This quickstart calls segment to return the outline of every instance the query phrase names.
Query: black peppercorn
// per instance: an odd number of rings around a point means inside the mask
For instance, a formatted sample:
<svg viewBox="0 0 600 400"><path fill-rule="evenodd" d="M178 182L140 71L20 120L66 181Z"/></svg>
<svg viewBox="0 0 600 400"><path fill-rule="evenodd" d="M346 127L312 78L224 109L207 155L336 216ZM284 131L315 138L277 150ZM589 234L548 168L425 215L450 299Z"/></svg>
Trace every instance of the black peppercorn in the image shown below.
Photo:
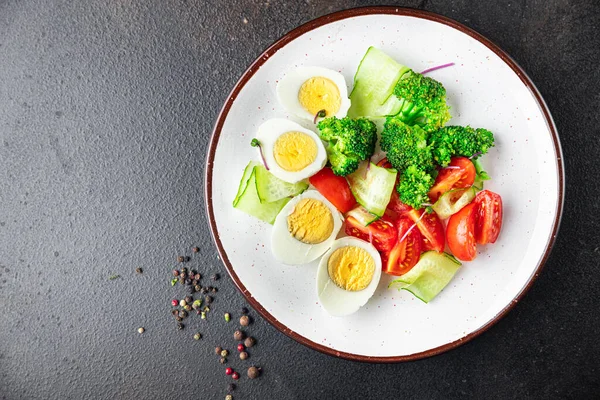
<svg viewBox="0 0 600 400"><path fill-rule="evenodd" d="M194 300L192 296L187 296L183 299L187 302L185 303L189 303L189 304L193 303L193 299Z"/></svg>
<svg viewBox="0 0 600 400"><path fill-rule="evenodd" d="M180 310L179 313L179 317L181 318L185 318L189 315L188 314L185 310Z"/></svg>
<svg viewBox="0 0 600 400"><path fill-rule="evenodd" d="M205 303L207 304L211 304L213 300L214 299L210 296L205 296Z"/></svg>
<svg viewBox="0 0 600 400"><path fill-rule="evenodd" d="M180 330L184 329L185 325L182 323L180 321L177 325L177 329Z"/></svg>
<svg viewBox="0 0 600 400"><path fill-rule="evenodd" d="M220 276L220 275L216 273L212 275L212 279L215 281L219 280Z"/></svg>
<svg viewBox="0 0 600 400"><path fill-rule="evenodd" d="M172 309L172 315L177 316L178 314L178 310L174 309L173 311Z"/></svg>
<svg viewBox="0 0 600 400"><path fill-rule="evenodd" d="M182 256L178 256L177 259L178 262L184 262L185 258Z"/></svg>
<svg viewBox="0 0 600 400"><path fill-rule="evenodd" d="M232 383L228 385L228 391L234 391L236 389L236 385L233 383Z"/></svg>
<svg viewBox="0 0 600 400"><path fill-rule="evenodd" d="M236 330L234 333L234 340L239 341L244 340L245 336L244 332L239 330Z"/></svg>
<svg viewBox="0 0 600 400"><path fill-rule="evenodd" d="M254 366L253 366L249 368L247 374L250 379L254 379L256 378L260 375L261 369Z"/></svg>
<svg viewBox="0 0 600 400"><path fill-rule="evenodd" d="M193 247L192 250L194 253L197 253L201 250L197 247Z"/></svg>
<svg viewBox="0 0 600 400"><path fill-rule="evenodd" d="M223 364L225 364L227 362L227 358L223 357L220 358L220 363Z"/></svg>
<svg viewBox="0 0 600 400"><path fill-rule="evenodd" d="M186 274L187 276L187 270L188 272L187 268L183 267L180 270L180 274L185 276Z"/></svg>
<svg viewBox="0 0 600 400"><path fill-rule="evenodd" d="M199 284L198 280L194 279L192 279L192 286L195 286Z"/></svg>
<svg viewBox="0 0 600 400"><path fill-rule="evenodd" d="M184 306L185 310L189 312L190 311L192 310L192 306L189 304L188 303L185 307Z"/></svg>
<svg viewBox="0 0 600 400"><path fill-rule="evenodd" d="M180 276L179 279L179 283L183 285L184 283L185 285L185 278L182 276Z"/></svg>
<svg viewBox="0 0 600 400"><path fill-rule="evenodd" d="M241 313L244 314L248 314L249 311L248 308L244 307L241 308Z"/></svg>
<svg viewBox="0 0 600 400"><path fill-rule="evenodd" d="M252 337L249 337L245 339L244 343L245 347L249 348L254 346L256 344L256 340Z"/></svg>
<svg viewBox="0 0 600 400"><path fill-rule="evenodd" d="M201 292L202 287L200 285L196 284L194 287L195 291L197 292Z"/></svg>
<svg viewBox="0 0 600 400"><path fill-rule="evenodd" d="M190 285L192 284L192 280L188 278L189 279L185 279L184 283L186 284L184 285Z"/></svg>
<svg viewBox="0 0 600 400"><path fill-rule="evenodd" d="M183 318L182 318L178 315L175 316L176 321L177 321L179 322L183 320Z"/></svg>
<svg viewBox="0 0 600 400"><path fill-rule="evenodd" d="M202 287L200 291L203 295L204 294L208 293L208 289L206 287Z"/></svg>
<svg viewBox="0 0 600 400"><path fill-rule="evenodd" d="M135 271L137 272L135 273L142 274L143 272L143 271L141 267L137 267Z"/></svg>
<svg viewBox="0 0 600 400"><path fill-rule="evenodd" d="M211 290L211 293L217 293L218 291L219 290L215 287L214 286Z"/></svg>

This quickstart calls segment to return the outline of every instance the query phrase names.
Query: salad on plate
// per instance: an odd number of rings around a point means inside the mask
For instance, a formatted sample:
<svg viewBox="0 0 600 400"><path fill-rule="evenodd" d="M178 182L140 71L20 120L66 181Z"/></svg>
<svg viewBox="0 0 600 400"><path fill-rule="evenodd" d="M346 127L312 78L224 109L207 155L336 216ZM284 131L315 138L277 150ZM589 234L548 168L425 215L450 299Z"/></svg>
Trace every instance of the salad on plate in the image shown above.
<svg viewBox="0 0 600 400"><path fill-rule="evenodd" d="M426 303L432 301L450 282L464 261L471 261L477 257L477 246L494 243L499 236L502 224L502 200L500 195L484 188L484 182L492 178L483 169L482 158L494 144L494 135L488 129L465 126L447 125L451 118L444 85L426 75L437 68L418 73L399 63L377 48L370 47L357 68L349 96L344 76L337 72L323 67L301 67L287 73L277 86L277 98L287 111L306 124L300 124L284 118L269 119L260 126L250 144L258 149L258 160L250 160L243 173L233 204L235 208L272 225L271 248L274 257L283 264L300 265L320 260L316 275L317 296L322 307L332 316L344 316L355 312L373 296L383 273L395 276L389 287L406 290Z"/></svg>

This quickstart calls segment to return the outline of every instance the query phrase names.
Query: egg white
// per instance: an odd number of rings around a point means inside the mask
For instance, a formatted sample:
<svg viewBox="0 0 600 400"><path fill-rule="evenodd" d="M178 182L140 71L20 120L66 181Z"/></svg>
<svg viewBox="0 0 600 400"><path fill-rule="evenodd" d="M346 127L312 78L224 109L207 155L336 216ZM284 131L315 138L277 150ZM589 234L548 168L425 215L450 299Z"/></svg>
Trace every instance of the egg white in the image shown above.
<svg viewBox="0 0 600 400"><path fill-rule="evenodd" d="M353 237L345 237L335 241L332 245L328 252L323 255L318 268L316 281L317 293L320 304L326 312L333 316L340 317L349 315L359 310L373 295L379 283L381 276L382 266L381 257L373 245L360 239ZM328 272L328 262L330 257L335 250L348 246L353 246L361 248L367 251L373 258L375 262L375 271L371 281L365 289L358 291L348 291L341 288L334 283L331 279Z"/></svg>
<svg viewBox="0 0 600 400"><path fill-rule="evenodd" d="M324 167L327 161L327 156L325 148L322 141L316 133L290 120L278 118L268 120L259 126L256 137L261 144L261 150L270 172L278 178L290 183L294 183L307 178L313 175ZM275 143L280 136L284 133L294 131L304 133L313 138L317 147L317 154L315 160L310 164L301 170L295 172L287 171L280 167L276 160L273 152Z"/></svg>
<svg viewBox="0 0 600 400"><path fill-rule="evenodd" d="M295 115L300 118L313 121L315 116L310 114L300 103L298 99L298 94L300 89L304 82L313 77L323 77L332 81L338 88L340 94L341 102L339 110L334 116L341 118L346 116L351 103L348 97L348 91L345 79L341 73L322 67L307 67L298 68L289 72L278 82L277 89L277 94L279 101L287 111ZM327 115L328 118L333 115Z"/></svg>
<svg viewBox="0 0 600 400"><path fill-rule="evenodd" d="M277 216L272 230L271 247L274 257L285 264L296 265L308 263L318 258L330 248L342 226L343 218L340 212L324 197L317 190L307 190L302 194L297 196L287 203ZM287 218L293 211L297 203L306 198L312 198L320 201L328 207L332 214L334 226L331 234L327 239L320 243L316 244L310 244L304 243L298 240L291 235L288 229Z"/></svg>

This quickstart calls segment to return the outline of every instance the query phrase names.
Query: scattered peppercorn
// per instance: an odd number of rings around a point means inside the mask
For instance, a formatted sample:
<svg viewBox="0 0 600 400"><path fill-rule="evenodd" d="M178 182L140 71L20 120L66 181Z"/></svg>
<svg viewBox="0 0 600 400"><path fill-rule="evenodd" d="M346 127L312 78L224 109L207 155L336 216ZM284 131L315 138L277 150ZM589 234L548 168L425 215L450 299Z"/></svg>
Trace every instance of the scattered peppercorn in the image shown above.
<svg viewBox="0 0 600 400"><path fill-rule="evenodd" d="M206 314L203 310L201 313L201 319L206 319Z"/></svg>
<svg viewBox="0 0 600 400"><path fill-rule="evenodd" d="M200 281L202 277L200 273L196 273L195 272L194 279L199 281L199 279Z"/></svg>
<svg viewBox="0 0 600 400"><path fill-rule="evenodd" d="M244 344L247 348L253 347L256 343L256 342L255 338L251 337L249 337L245 339Z"/></svg>
<svg viewBox="0 0 600 400"><path fill-rule="evenodd" d="M188 303L192 303L194 299L193 298L192 296L187 296L183 299Z"/></svg>
<svg viewBox="0 0 600 400"><path fill-rule="evenodd" d="M180 302L176 299L173 299L171 302L172 306L176 307L179 303Z"/></svg>
<svg viewBox="0 0 600 400"><path fill-rule="evenodd" d="M135 271L137 272L135 273L141 274L143 273L143 269L141 267L137 267Z"/></svg>
<svg viewBox="0 0 600 400"><path fill-rule="evenodd" d="M202 304L202 300L201 299L197 299L193 301L192 306L193 309L197 309L200 308L201 304Z"/></svg>
<svg viewBox="0 0 600 400"><path fill-rule="evenodd" d="M188 304L184 307L185 309L185 310L189 312L192 311L192 306Z"/></svg>
<svg viewBox="0 0 600 400"><path fill-rule="evenodd" d="M194 279L195 273L195 272L190 270L188 273L188 278L192 280Z"/></svg>
<svg viewBox="0 0 600 400"><path fill-rule="evenodd" d="M220 355L221 351L222 353L222 348L219 346L218 345L215 349L215 353L218 355Z"/></svg>
<svg viewBox="0 0 600 400"><path fill-rule="evenodd" d="M178 315L175 316L176 321L177 321L179 322L183 320L183 318L182 318Z"/></svg>
<svg viewBox="0 0 600 400"><path fill-rule="evenodd" d="M221 354L222 357L227 357L229 353L226 349L223 349L220 354Z"/></svg>
<svg viewBox="0 0 600 400"><path fill-rule="evenodd" d="M194 286L194 287L198 285L199 284L198 280L194 279L192 281L192 286Z"/></svg>
<svg viewBox="0 0 600 400"><path fill-rule="evenodd" d="M202 287L200 291L203 295L204 294L208 293L208 288L204 287Z"/></svg>
<svg viewBox="0 0 600 400"><path fill-rule="evenodd" d="M196 335L195 333L193 337L194 339L195 340L199 340L201 339L201 335L200 333L196 333Z"/></svg>
<svg viewBox="0 0 600 400"><path fill-rule="evenodd" d="M192 250L194 253L197 253L201 250L197 247L193 247Z"/></svg>
<svg viewBox="0 0 600 400"><path fill-rule="evenodd" d="M222 357L221 356L220 361L221 364L225 364L227 361L228 360L224 357Z"/></svg>
<svg viewBox="0 0 600 400"><path fill-rule="evenodd" d="M184 329L185 325L182 323L180 321L177 325L177 329L180 330Z"/></svg>
<svg viewBox="0 0 600 400"><path fill-rule="evenodd" d="M189 315L188 314L185 310L180 310L179 313L179 317L181 318L185 318Z"/></svg>
<svg viewBox="0 0 600 400"><path fill-rule="evenodd" d="M188 269L184 267L180 269L180 274L185 276L186 275L188 270L186 270Z"/></svg>
<svg viewBox="0 0 600 400"><path fill-rule="evenodd" d="M247 374L250 379L254 379L258 377L260 375L261 371L261 369L254 366L248 368Z"/></svg>
<svg viewBox="0 0 600 400"><path fill-rule="evenodd" d="M188 262L192 259L188 256L185 256L184 258L185 262Z"/></svg>
<svg viewBox="0 0 600 400"><path fill-rule="evenodd" d="M186 284L184 285L190 285L192 284L192 280L188 278L189 279L185 279L184 283Z"/></svg>
<svg viewBox="0 0 600 400"><path fill-rule="evenodd" d="M185 285L185 278L182 276L180 276L179 279L179 283L183 285L184 283Z"/></svg>
<svg viewBox="0 0 600 400"><path fill-rule="evenodd" d="M220 276L218 273L214 273L216 274L213 274L211 278L215 281L219 280Z"/></svg>
<svg viewBox="0 0 600 400"><path fill-rule="evenodd" d="M229 394L225 396L225 400L233 400L233 396Z"/></svg>
<svg viewBox="0 0 600 400"><path fill-rule="evenodd" d="M143 327L139 327L141 328L138 328L138 333L142 334L143 332L144 334L145 330Z"/></svg>
<svg viewBox="0 0 600 400"><path fill-rule="evenodd" d="M184 306L188 303L183 299L182 298L179 302L179 306L184 307L186 307Z"/></svg>
<svg viewBox="0 0 600 400"><path fill-rule="evenodd" d="M244 326L248 326L250 323L250 318L246 315L244 315L240 317L240 325Z"/></svg>
<svg viewBox="0 0 600 400"><path fill-rule="evenodd" d="M237 348L238 352L243 352L245 349L244 345L241 343L239 344L238 344Z"/></svg>
<svg viewBox="0 0 600 400"><path fill-rule="evenodd" d="M178 262L184 262L185 260L186 259L182 256L178 256L177 259Z"/></svg>
<svg viewBox="0 0 600 400"><path fill-rule="evenodd" d="M202 311L201 310L197 310L196 313L197 315L201 315L202 313Z"/></svg>
<svg viewBox="0 0 600 400"><path fill-rule="evenodd" d="M213 300L214 299L210 296L205 296L205 301L207 304L211 304Z"/></svg>
<svg viewBox="0 0 600 400"><path fill-rule="evenodd" d="M245 336L244 332L239 330L236 330L234 333L234 340L239 341L244 340Z"/></svg>
<svg viewBox="0 0 600 400"><path fill-rule="evenodd" d="M245 315L246 313L247 315L249 311L248 308L244 307L241 308L241 313Z"/></svg>
<svg viewBox="0 0 600 400"><path fill-rule="evenodd" d="M173 311L172 309L172 313L174 316L178 316L178 311L179 310L175 309Z"/></svg>
<svg viewBox="0 0 600 400"><path fill-rule="evenodd" d="M236 385L234 383L230 383L228 386L228 391L234 391L236 389Z"/></svg>
<svg viewBox="0 0 600 400"><path fill-rule="evenodd" d="M194 288L196 292L201 292L202 287L200 285L196 284L195 286L194 284Z"/></svg>
<svg viewBox="0 0 600 400"><path fill-rule="evenodd" d="M248 353L244 351L242 351L239 355L240 359L242 360L246 360L248 357Z"/></svg>
<svg viewBox="0 0 600 400"><path fill-rule="evenodd" d="M228 313L225 313L224 316L225 321L228 322L230 321L231 317L232 316ZM209 297L211 296L206 296Z"/></svg>
<svg viewBox="0 0 600 400"><path fill-rule="evenodd" d="M240 379L239 378L239 374L238 372L234 372L232 375L232 378L236 380Z"/></svg>
<svg viewBox="0 0 600 400"><path fill-rule="evenodd" d="M232 375L233 371L234 370L230 367L227 367L225 371L226 375Z"/></svg>
<svg viewBox="0 0 600 400"><path fill-rule="evenodd" d="M215 287L214 287L212 288L211 289L211 293L217 293L218 291L219 290Z"/></svg>
<svg viewBox="0 0 600 400"><path fill-rule="evenodd" d="M179 276L179 271L176 269L175 268L172 272L173 276Z"/></svg>

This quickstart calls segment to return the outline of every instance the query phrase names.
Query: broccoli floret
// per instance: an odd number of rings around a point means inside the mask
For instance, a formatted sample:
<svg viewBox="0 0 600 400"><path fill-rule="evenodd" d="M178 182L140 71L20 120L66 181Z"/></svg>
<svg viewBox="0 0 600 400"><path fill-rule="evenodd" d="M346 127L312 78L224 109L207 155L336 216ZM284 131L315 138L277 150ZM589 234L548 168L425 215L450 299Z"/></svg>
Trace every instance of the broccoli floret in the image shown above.
<svg viewBox="0 0 600 400"><path fill-rule="evenodd" d="M355 171L358 167L360 161L368 159L373 155L377 138L377 134L376 125L371 121L365 118L360 118L355 120L348 117L340 119L332 117L320 121L317 126L320 132L321 139L327 142L326 147L329 162L333 171L336 175L345 176Z"/></svg>
<svg viewBox="0 0 600 400"><path fill-rule="evenodd" d="M448 126L431 133L429 140L431 144L433 157L436 163L444 167L450 163L451 157L458 156L472 157L476 158L485 153L494 145L494 137L491 131L481 128L475 129L468 126L464 127L460 126Z"/></svg>
<svg viewBox="0 0 600 400"><path fill-rule="evenodd" d="M387 117L381 136L380 146L382 150L387 152L387 159L397 170L402 171L410 166L415 166L424 171L428 171L434 168L432 152L428 142L428 138L429 134L417 125L411 127L403 122L399 116Z"/></svg>
<svg viewBox="0 0 600 400"><path fill-rule="evenodd" d="M410 70L398 81L394 89L394 93L403 103L398 116L402 121L409 125L418 125L429 132L436 130L443 126L451 117L448 111L449 109L446 103L446 91L441 83L431 78Z"/></svg>
<svg viewBox="0 0 600 400"><path fill-rule="evenodd" d="M397 189L401 201L406 204L416 209L422 208L424 204L429 202L428 193L434 182L434 179L430 172L425 171L413 165L411 165L402 172Z"/></svg>

